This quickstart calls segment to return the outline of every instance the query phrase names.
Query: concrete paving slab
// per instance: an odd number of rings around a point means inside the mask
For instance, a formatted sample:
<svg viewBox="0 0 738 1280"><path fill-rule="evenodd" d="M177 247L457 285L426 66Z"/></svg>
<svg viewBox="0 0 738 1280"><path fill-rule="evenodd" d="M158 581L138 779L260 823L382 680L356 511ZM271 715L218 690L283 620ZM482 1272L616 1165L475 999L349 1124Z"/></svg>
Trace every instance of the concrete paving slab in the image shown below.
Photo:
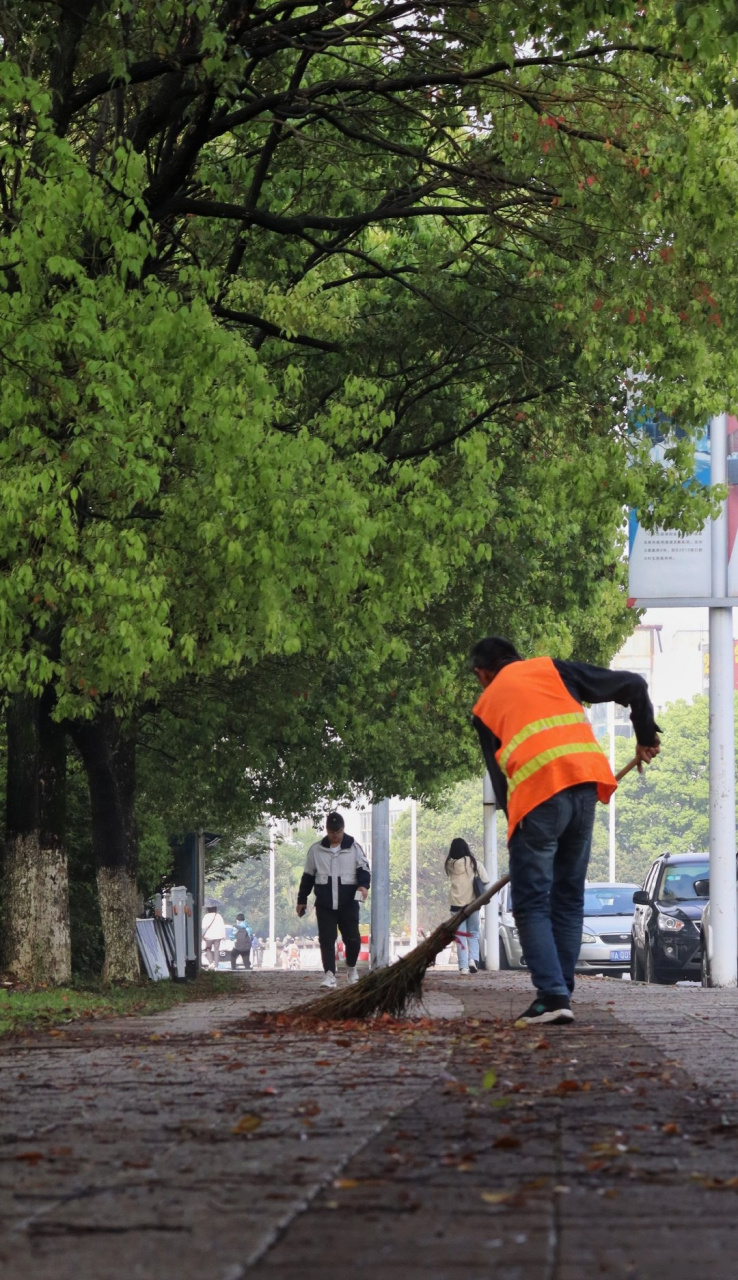
<svg viewBox="0 0 738 1280"><path fill-rule="evenodd" d="M0 1087L5 1104L0 1141L0 1263L7 1275L25 1280L202 1280L242 1280L249 1275L326 1280L350 1270L356 1277L511 1280L584 1280L592 1276L660 1280L668 1262L669 1280L734 1277L738 1222L738 994L584 979L576 992L577 1022L571 1027L513 1031L511 1021L530 999L524 974L477 975L473 980L436 972L427 979L425 1006L413 1024L306 1028L246 1016L298 1006L315 991L315 975L259 974L236 980L235 998L187 1006L150 1019L137 1018L5 1040L0 1047Z"/></svg>

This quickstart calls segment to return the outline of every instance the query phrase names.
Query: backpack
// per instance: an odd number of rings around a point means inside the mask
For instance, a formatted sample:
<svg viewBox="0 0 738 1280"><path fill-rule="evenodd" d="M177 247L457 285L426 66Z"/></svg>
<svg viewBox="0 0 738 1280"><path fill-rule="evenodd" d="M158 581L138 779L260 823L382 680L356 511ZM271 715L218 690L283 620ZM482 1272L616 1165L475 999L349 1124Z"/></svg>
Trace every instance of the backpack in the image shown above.
<svg viewBox="0 0 738 1280"><path fill-rule="evenodd" d="M245 921L237 923L234 944L234 950L238 952L248 952L251 948L251 943L252 933Z"/></svg>

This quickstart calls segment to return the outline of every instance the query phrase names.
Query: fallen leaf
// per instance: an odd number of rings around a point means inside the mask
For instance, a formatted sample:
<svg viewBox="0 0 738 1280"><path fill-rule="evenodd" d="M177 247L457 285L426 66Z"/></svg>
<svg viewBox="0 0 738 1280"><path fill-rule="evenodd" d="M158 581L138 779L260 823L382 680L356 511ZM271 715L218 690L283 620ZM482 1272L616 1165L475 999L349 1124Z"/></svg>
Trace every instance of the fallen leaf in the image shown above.
<svg viewBox="0 0 738 1280"><path fill-rule="evenodd" d="M496 1083L497 1079L497 1073L493 1070L489 1070L484 1075L482 1081L482 1088L486 1090L492 1089Z"/></svg>
<svg viewBox="0 0 738 1280"><path fill-rule="evenodd" d="M16 1160L28 1162L30 1164L35 1164L44 1159L44 1153L37 1151L27 1151L16 1154L14 1158Z"/></svg>
<svg viewBox="0 0 738 1280"><path fill-rule="evenodd" d="M556 1086L555 1093L564 1094L569 1092L580 1091L581 1087L578 1081L571 1079L564 1079Z"/></svg>
<svg viewBox="0 0 738 1280"><path fill-rule="evenodd" d="M479 1195L482 1201L489 1204L502 1204L510 1201L516 1193L509 1191L503 1192L483 1192Z"/></svg>
<svg viewBox="0 0 738 1280"><path fill-rule="evenodd" d="M493 1146L494 1148L505 1149L513 1149L521 1146L521 1140L511 1134L505 1134L494 1141Z"/></svg>
<svg viewBox="0 0 738 1280"><path fill-rule="evenodd" d="M340 1178L334 1180L333 1185L336 1189L352 1189L358 1187L360 1184L358 1180L349 1178Z"/></svg>
<svg viewBox="0 0 738 1280"><path fill-rule="evenodd" d="M246 1114L235 1125L232 1130L233 1134L238 1135L253 1132L261 1126L262 1121L259 1116L252 1114Z"/></svg>

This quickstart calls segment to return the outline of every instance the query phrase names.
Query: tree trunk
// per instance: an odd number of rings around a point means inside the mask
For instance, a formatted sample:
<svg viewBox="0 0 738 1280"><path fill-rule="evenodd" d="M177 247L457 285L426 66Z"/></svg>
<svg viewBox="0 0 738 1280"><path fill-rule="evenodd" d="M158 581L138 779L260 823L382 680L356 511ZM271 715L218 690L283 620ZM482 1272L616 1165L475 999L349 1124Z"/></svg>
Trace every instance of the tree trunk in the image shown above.
<svg viewBox="0 0 738 1280"><path fill-rule="evenodd" d="M65 843L66 797L66 749L65 728L51 719L55 698L49 689L39 699L17 694L10 701L7 716L8 750L6 836L2 873L2 967L19 982L34 984L63 984L71 977L71 953L67 853Z"/></svg>
<svg viewBox="0 0 738 1280"><path fill-rule="evenodd" d="M137 884L138 844L134 805L135 797L135 736L108 708L91 721L75 722L71 727L71 732L84 764L90 790L94 852L96 858L99 899L105 946L104 980L111 982L132 981L140 974L135 933L135 922L139 905Z"/></svg>

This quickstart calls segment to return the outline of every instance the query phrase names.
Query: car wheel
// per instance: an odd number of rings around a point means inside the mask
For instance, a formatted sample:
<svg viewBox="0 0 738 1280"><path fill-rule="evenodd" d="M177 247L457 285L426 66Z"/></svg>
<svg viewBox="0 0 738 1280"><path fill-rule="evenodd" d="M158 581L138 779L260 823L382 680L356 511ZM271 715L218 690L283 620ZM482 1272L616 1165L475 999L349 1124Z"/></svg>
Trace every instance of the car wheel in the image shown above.
<svg viewBox="0 0 738 1280"><path fill-rule="evenodd" d="M701 984L703 988L710 988L712 984L709 959L703 942L701 954Z"/></svg>
<svg viewBox="0 0 738 1280"><path fill-rule="evenodd" d="M511 968L503 940L500 937L499 946L499 969L507 971Z"/></svg>
<svg viewBox="0 0 738 1280"><path fill-rule="evenodd" d="M633 940L631 946L630 976L632 981L644 981L644 975L643 966L639 958L637 949Z"/></svg>
<svg viewBox="0 0 738 1280"><path fill-rule="evenodd" d="M647 948L645 961L644 974L644 979L646 983L653 984L659 983L660 981L656 974L651 948Z"/></svg>

